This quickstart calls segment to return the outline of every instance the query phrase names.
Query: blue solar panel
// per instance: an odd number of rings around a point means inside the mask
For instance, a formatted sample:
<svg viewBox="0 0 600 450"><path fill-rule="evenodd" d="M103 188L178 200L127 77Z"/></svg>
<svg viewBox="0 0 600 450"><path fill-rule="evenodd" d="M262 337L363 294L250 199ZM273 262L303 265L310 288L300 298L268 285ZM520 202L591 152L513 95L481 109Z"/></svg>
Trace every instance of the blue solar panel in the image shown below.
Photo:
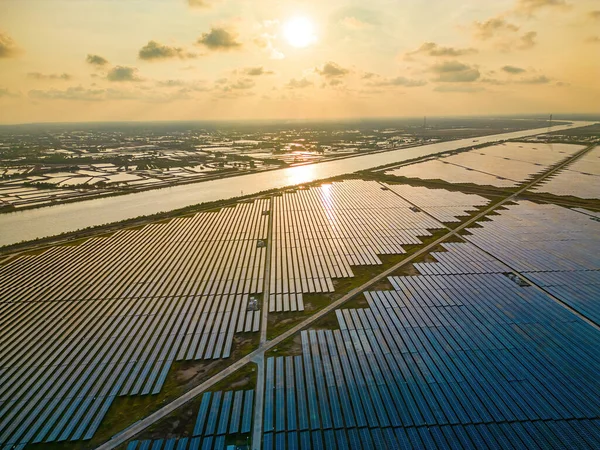
<svg viewBox="0 0 600 450"><path fill-rule="evenodd" d="M273 448L273 434L271 433L264 433L263 436L263 450L272 450Z"/></svg>
<svg viewBox="0 0 600 450"><path fill-rule="evenodd" d="M295 385L294 379L295 375L293 363L294 359L290 356L285 358L285 394L286 410L287 412L286 417L287 421L286 430L293 430L297 429L296 412Z"/></svg>
<svg viewBox="0 0 600 450"><path fill-rule="evenodd" d="M296 431L292 431L287 433L287 449L290 450L296 450L299 448L298 445L298 434Z"/></svg>
<svg viewBox="0 0 600 450"><path fill-rule="evenodd" d="M266 362L265 381L265 394L264 405L263 430L266 432L274 430L274 412L275 378L274 367L275 358L267 358Z"/></svg>
<svg viewBox="0 0 600 450"><path fill-rule="evenodd" d="M207 391L202 397L201 403L197 417L197 418L193 432L193 436L197 436L202 435L203 431L210 404L211 397L212 393Z"/></svg>
<svg viewBox="0 0 600 450"><path fill-rule="evenodd" d="M349 428L348 430L347 428L349 447L352 450L361 450L362 448L358 431L356 428Z"/></svg>
<svg viewBox="0 0 600 450"><path fill-rule="evenodd" d="M286 411L285 406L285 382L284 357L278 357L275 361L276 371L275 394L275 431L283 431L286 429L285 420L285 415Z"/></svg>
<svg viewBox="0 0 600 450"><path fill-rule="evenodd" d="M212 450L213 444L213 437L211 436L209 436L204 438L203 437L201 450Z"/></svg>
<svg viewBox="0 0 600 450"><path fill-rule="evenodd" d="M201 438L199 437L195 437L191 439L189 445L188 450L200 450Z"/></svg>
<svg viewBox="0 0 600 450"><path fill-rule="evenodd" d="M164 450L173 450L175 447L177 440L176 438L170 438L165 441Z"/></svg>
<svg viewBox="0 0 600 450"><path fill-rule="evenodd" d="M300 447L302 450L307 449L311 449L311 435L309 431L301 431L300 434Z"/></svg>
<svg viewBox="0 0 600 450"><path fill-rule="evenodd" d="M275 434L275 450L285 450L286 448L286 435L284 432L280 432Z"/></svg>
<svg viewBox="0 0 600 450"><path fill-rule="evenodd" d="M242 410L243 400L243 391L235 391L232 410L229 431L230 435L238 432Z"/></svg>
<svg viewBox="0 0 600 450"><path fill-rule="evenodd" d="M226 446L226 439L224 435L220 435L215 438L213 449L214 450L225 450Z"/></svg>
<svg viewBox="0 0 600 450"><path fill-rule="evenodd" d="M178 440L178 441L176 450L186 450L187 448L188 440L190 439L186 438L182 438Z"/></svg>
<svg viewBox="0 0 600 450"><path fill-rule="evenodd" d="M249 433L251 429L251 426L253 414L253 408L254 390L246 390L244 397L244 405L242 418L241 433Z"/></svg>
<svg viewBox="0 0 600 450"><path fill-rule="evenodd" d="M323 438L322 433L320 430L316 430L311 432L312 449L317 450L324 450L323 443Z"/></svg>
<svg viewBox="0 0 600 450"><path fill-rule="evenodd" d="M209 413L206 428L204 432L204 436L209 436L215 434L217 422L219 415L219 411L221 406L221 402L222 392L218 391L213 394L212 402Z"/></svg>
<svg viewBox="0 0 600 450"><path fill-rule="evenodd" d="M163 439L157 439L159 440L154 440L152 445L151 450L161 450L164 442Z"/></svg>
<svg viewBox="0 0 600 450"><path fill-rule="evenodd" d="M223 398L223 404L220 417L219 422L217 433L218 435L222 435L227 433L228 426L231 409L233 398L233 391L226 391Z"/></svg>
<svg viewBox="0 0 600 450"><path fill-rule="evenodd" d="M340 430L335 430L335 434L337 445L337 448L343 449L345 449L349 448L349 444L347 439L345 430L343 429L338 429ZM330 448L336 448L336 447L327 447Z"/></svg>
<svg viewBox="0 0 600 450"><path fill-rule="evenodd" d="M305 430L309 428L309 420L308 416L306 392L305 388L303 364L301 355L294 357L295 379L295 386L297 395L298 413L298 429Z"/></svg>
<svg viewBox="0 0 600 450"><path fill-rule="evenodd" d="M374 448L372 449L377 448L374 443L369 428L362 428L359 430L359 434L360 438L363 448L369 449Z"/></svg>

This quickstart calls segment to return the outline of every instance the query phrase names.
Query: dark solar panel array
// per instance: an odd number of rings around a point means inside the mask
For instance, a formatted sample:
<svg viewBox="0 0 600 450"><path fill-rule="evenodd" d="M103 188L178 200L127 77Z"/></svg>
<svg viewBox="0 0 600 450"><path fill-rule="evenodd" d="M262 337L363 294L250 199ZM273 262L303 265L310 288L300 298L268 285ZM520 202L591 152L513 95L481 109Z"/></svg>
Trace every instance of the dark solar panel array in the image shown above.
<svg viewBox="0 0 600 450"><path fill-rule="evenodd" d="M254 390L241 391L227 391L207 392L203 394L195 424L191 437L149 440L135 440L128 443L126 450L226 450L228 441L248 439L252 423Z"/></svg>
<svg viewBox="0 0 600 450"><path fill-rule="evenodd" d="M592 216L558 206L521 201L516 205L509 206L507 210L500 210L498 215L490 216L491 221L481 222L482 228L468 229L473 234L465 238L523 275L531 281L570 306L597 324L600 324L600 252L595 250L600 248L600 223Z"/></svg>
<svg viewBox="0 0 600 450"><path fill-rule="evenodd" d="M78 246L58 246L38 255L24 256L0 267L0 444L7 446L91 438L117 396L158 394L174 361L225 358L230 356L235 333L259 331L260 311L246 311L251 294L263 292L266 250L256 244L267 237L269 215L261 214L270 207L270 200L258 200L214 213L205 213L119 232L109 237L92 239Z"/></svg>
<svg viewBox="0 0 600 450"><path fill-rule="evenodd" d="M436 259L436 263L415 263L414 266L422 275L474 274L481 273L501 273L510 272L511 269L493 257L480 250L473 245L461 243L443 243L442 246L446 251L442 252L432 252L431 255Z"/></svg>
<svg viewBox="0 0 600 450"><path fill-rule="evenodd" d="M312 293L333 292L333 278L354 277L351 266L382 264L378 254L403 254L405 245L417 245L421 243L420 237L432 235L429 230L443 228L442 222L460 222L457 217L467 215L490 201L480 196L440 189L395 185L384 185L371 181L350 180L286 193L273 198L273 216L270 280L269 312L304 311L303 294Z"/></svg>
<svg viewBox="0 0 600 450"><path fill-rule="evenodd" d="M395 450L438 449L471 449L475 450L486 449L521 449L525 450L540 449L600 449L600 441L597 430L600 426L600 420L576 420L578 421L509 423L462 425L428 426L409 428L399 427L377 428L356 428L295 431L265 434L262 449L267 450L308 450L312 449L319 450L339 449L364 450L380 449Z"/></svg>
<svg viewBox="0 0 600 450"><path fill-rule="evenodd" d="M435 275L389 278L396 290L365 293L370 308L336 310L340 330L302 331L302 355L267 359L265 399L264 449L343 447L342 448L597 448L600 440L600 332L531 286L521 286L503 273L507 270L468 243L445 246L454 257L465 258L456 266L467 273L447 275L428 266ZM473 273L477 264L481 273Z"/></svg>

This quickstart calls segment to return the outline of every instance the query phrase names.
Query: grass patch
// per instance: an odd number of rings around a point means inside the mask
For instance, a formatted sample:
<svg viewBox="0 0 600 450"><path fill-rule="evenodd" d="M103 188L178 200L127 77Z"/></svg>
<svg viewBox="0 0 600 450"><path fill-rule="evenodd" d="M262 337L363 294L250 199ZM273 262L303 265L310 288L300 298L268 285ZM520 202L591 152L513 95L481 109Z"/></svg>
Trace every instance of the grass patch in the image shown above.
<svg viewBox="0 0 600 450"><path fill-rule="evenodd" d="M302 350L301 339L301 333L297 333L284 340L277 346L265 352L265 358L269 357L296 355L300 355Z"/></svg>
<svg viewBox="0 0 600 450"><path fill-rule="evenodd" d="M545 193L536 193L529 191L523 193L518 197L538 203L550 203L571 208L576 207L587 209L593 211L600 211L600 203L598 199L586 199L570 196L561 196Z"/></svg>

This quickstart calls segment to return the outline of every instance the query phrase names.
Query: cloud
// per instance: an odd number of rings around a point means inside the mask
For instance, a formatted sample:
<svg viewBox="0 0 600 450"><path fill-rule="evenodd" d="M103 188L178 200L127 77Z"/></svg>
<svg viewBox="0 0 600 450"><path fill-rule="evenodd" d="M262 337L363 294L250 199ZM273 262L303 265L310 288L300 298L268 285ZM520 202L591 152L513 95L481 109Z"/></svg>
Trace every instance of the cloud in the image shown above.
<svg viewBox="0 0 600 450"><path fill-rule="evenodd" d="M52 90L33 90L29 91L29 97L33 99L46 100L66 100L89 101L96 101L103 100L105 96L105 89L90 89L79 86L77 87L70 87L64 90L50 89Z"/></svg>
<svg viewBox="0 0 600 450"><path fill-rule="evenodd" d="M141 78L137 74L137 69L133 67L121 66L116 66L110 70L107 75L107 80L114 82L134 82L141 81Z"/></svg>
<svg viewBox="0 0 600 450"><path fill-rule="evenodd" d="M467 65L456 61L449 61L437 64L430 67L430 71L437 73L437 78L433 81L446 82L473 82L480 78L480 72L476 67Z"/></svg>
<svg viewBox="0 0 600 450"><path fill-rule="evenodd" d="M532 85L539 84L549 84L552 80L548 77L544 75L540 75L528 77L522 77L516 78L512 75L517 75L526 72L525 70L517 67L509 66L505 66L501 69L512 76L504 80L500 80L491 78L485 78L479 79L480 83L485 83L495 85L524 84L528 84ZM565 83L557 82L556 84L560 86L566 85ZM514 69L519 69L515 72ZM505 69L509 68L509 70Z"/></svg>
<svg viewBox="0 0 600 450"><path fill-rule="evenodd" d="M482 78L478 81L481 83L485 83L495 85L505 85L509 83L506 81L496 79L492 78Z"/></svg>
<svg viewBox="0 0 600 450"><path fill-rule="evenodd" d="M537 32L531 31L532 32L528 32L521 36L519 43L517 47L522 50L527 50L532 48L538 43L534 40L537 36Z"/></svg>
<svg viewBox="0 0 600 450"><path fill-rule="evenodd" d="M249 67L242 70L242 74L243 73L249 76L258 76L274 74L272 73L274 72L265 70L262 66L257 66L259 67Z"/></svg>
<svg viewBox="0 0 600 450"><path fill-rule="evenodd" d="M342 67L335 63L330 61L325 64L322 69L316 68L315 71L322 76L326 78L333 78L342 77L348 74L349 70Z"/></svg>
<svg viewBox="0 0 600 450"><path fill-rule="evenodd" d="M368 29L381 24L381 13L374 10L367 9L357 6L345 6L333 12L330 18L332 24L338 25L347 30L352 31L359 31ZM366 4L364 1L362 4Z"/></svg>
<svg viewBox="0 0 600 450"><path fill-rule="evenodd" d="M302 78L302 79L295 80L297 79L292 79L287 83L286 87L289 89L303 89L314 85L314 83L306 78Z"/></svg>
<svg viewBox="0 0 600 450"><path fill-rule="evenodd" d="M355 31L365 29L371 25L367 22L363 21L353 16L347 16L340 19L340 24L346 28Z"/></svg>
<svg viewBox="0 0 600 450"><path fill-rule="evenodd" d="M39 72L31 72L27 74L27 77L32 79L39 80L68 80L73 79L71 75L66 73L58 74L43 74Z"/></svg>
<svg viewBox="0 0 600 450"><path fill-rule="evenodd" d="M461 85L441 85L434 88L434 91L445 93L472 93L484 91L485 89L479 86Z"/></svg>
<svg viewBox="0 0 600 450"><path fill-rule="evenodd" d="M271 59L283 59L285 56L280 50L276 48L274 43L277 39L277 35L279 34L280 22L277 20L264 20L259 26L260 34L253 39L254 44L267 53Z"/></svg>
<svg viewBox="0 0 600 450"><path fill-rule="evenodd" d="M245 90L253 88L255 86L255 82L250 79L246 78L244 79L240 79L236 81L233 83L228 84L222 89L226 91L233 90Z"/></svg>
<svg viewBox="0 0 600 450"><path fill-rule="evenodd" d="M0 58L13 58L19 55L21 51L17 46L15 42L11 37L6 34L0 32Z"/></svg>
<svg viewBox="0 0 600 450"><path fill-rule="evenodd" d="M153 40L152 40L139 50L138 57L143 60L154 61L175 58L183 59L194 58L198 55L186 51L182 48L178 47L173 47L161 44Z"/></svg>
<svg viewBox="0 0 600 450"><path fill-rule="evenodd" d="M268 33L264 33L253 40L253 41L258 47L266 51L271 59L282 59L286 56L274 46L273 41L276 36Z"/></svg>
<svg viewBox="0 0 600 450"><path fill-rule="evenodd" d="M370 86L376 86L380 87L385 86L392 86L415 87L422 86L428 84L422 80L414 80L401 76L392 78L385 78L369 83Z"/></svg>
<svg viewBox="0 0 600 450"><path fill-rule="evenodd" d="M502 66L502 70L507 73L512 74L517 74L524 73L526 70L522 68L514 66L507 65L503 67Z"/></svg>
<svg viewBox="0 0 600 450"><path fill-rule="evenodd" d="M588 17L593 20L600 20L600 10L593 10L588 13Z"/></svg>
<svg viewBox="0 0 600 450"><path fill-rule="evenodd" d="M188 83L182 80L174 80L170 79L168 80L162 80L156 81L156 85L158 86L167 87L179 87L184 86Z"/></svg>
<svg viewBox="0 0 600 450"><path fill-rule="evenodd" d="M104 66L108 64L108 60L101 56L93 54L88 54L86 60L86 62L92 65L99 66Z"/></svg>
<svg viewBox="0 0 600 450"><path fill-rule="evenodd" d="M0 98L5 97L9 98L13 98L20 97L20 93L13 92L5 88L0 88Z"/></svg>
<svg viewBox="0 0 600 450"><path fill-rule="evenodd" d="M550 7L564 9L571 7L565 0L518 0L515 10L518 13L530 16L540 9Z"/></svg>
<svg viewBox="0 0 600 450"><path fill-rule="evenodd" d="M212 2L205 0L187 0L188 5L193 8L208 8L212 6Z"/></svg>
<svg viewBox="0 0 600 450"><path fill-rule="evenodd" d="M91 102L110 101L135 100L153 103L165 103L177 100L185 100L190 99L189 90L184 88L174 92L159 92L156 90L139 90L107 88L88 88L81 86L77 86L61 90L57 89L43 90L33 90L29 91L29 97L35 100L43 100L50 101L55 100L78 101Z"/></svg>
<svg viewBox="0 0 600 450"><path fill-rule="evenodd" d="M206 46L208 49L216 51L226 51L236 49L242 46L237 40L237 36L233 33L223 28L213 28L207 33L203 33L201 37L198 39L197 43Z"/></svg>
<svg viewBox="0 0 600 450"><path fill-rule="evenodd" d="M533 31L527 32L519 36L515 35L521 28L509 22L501 16L490 19L484 22L474 22L473 26L475 38L484 41L493 40L495 45L500 51L509 52L514 49L525 50L532 48L536 45L535 40L537 33Z"/></svg>
<svg viewBox="0 0 600 450"><path fill-rule="evenodd" d="M497 17L496 18L492 18L484 22L474 22L475 37L481 40L486 40L490 39L500 33L511 32L517 32L519 29L519 27L506 21L503 17Z"/></svg>
<svg viewBox="0 0 600 450"><path fill-rule="evenodd" d="M423 44L417 49L411 52L406 53L405 59L410 59L414 55L425 55L435 57L455 57L479 52L473 48L457 48L440 46L433 42L427 42Z"/></svg>
<svg viewBox="0 0 600 450"><path fill-rule="evenodd" d="M600 43L600 37L598 36L590 36L584 41L587 43L593 44L597 44Z"/></svg>
<svg viewBox="0 0 600 450"><path fill-rule="evenodd" d="M340 79L333 79L329 81L329 85L332 86L337 86L343 84L343 81Z"/></svg>
<svg viewBox="0 0 600 450"><path fill-rule="evenodd" d="M544 75L528 78L524 78L518 81L518 83L523 84L546 84L548 83L552 80Z"/></svg>
<svg viewBox="0 0 600 450"><path fill-rule="evenodd" d="M167 80L159 80L155 82L156 86L163 88L170 89L179 88L179 92L202 92L210 90L205 84L205 82L199 80L193 81L179 80L169 79Z"/></svg>

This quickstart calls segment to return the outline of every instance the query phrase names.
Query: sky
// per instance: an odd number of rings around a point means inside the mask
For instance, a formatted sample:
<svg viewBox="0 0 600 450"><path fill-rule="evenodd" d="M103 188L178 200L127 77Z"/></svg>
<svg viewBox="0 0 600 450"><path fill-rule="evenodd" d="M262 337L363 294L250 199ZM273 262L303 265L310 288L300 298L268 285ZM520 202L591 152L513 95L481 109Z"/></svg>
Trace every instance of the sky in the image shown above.
<svg viewBox="0 0 600 450"><path fill-rule="evenodd" d="M367 1L313 0L297 1L275 0L0 0L0 123L147 120L325 119L364 117L587 113L600 113L600 0L373 0Z"/></svg>

